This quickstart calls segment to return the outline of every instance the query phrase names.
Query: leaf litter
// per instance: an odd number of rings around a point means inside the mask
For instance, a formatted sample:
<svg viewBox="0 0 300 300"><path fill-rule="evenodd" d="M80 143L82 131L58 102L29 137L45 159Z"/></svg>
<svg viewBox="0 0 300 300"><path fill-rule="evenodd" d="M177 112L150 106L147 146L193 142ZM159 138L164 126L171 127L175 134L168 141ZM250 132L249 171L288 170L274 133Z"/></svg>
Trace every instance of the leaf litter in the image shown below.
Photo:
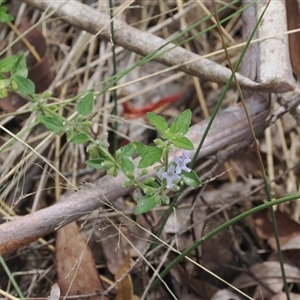
<svg viewBox="0 0 300 300"><path fill-rule="evenodd" d="M257 160L250 147L228 158L229 167L221 164L213 176L226 172L223 176L217 177L199 190L192 190L183 197L167 222L160 241L150 234L157 231L166 211L166 207L158 208L149 213L137 217L133 216L134 202L133 192L115 202L99 213L81 219L80 231L76 223L65 226L45 238L45 243L37 242L5 257L10 269L17 274L18 282L27 298L47 297L56 300L62 295L97 296L112 287L105 296L109 299L140 299L148 285L153 272L149 266L157 267L161 262L165 265L176 257L176 252L171 248L181 251L228 219L265 201ZM252 299L284 299L283 286L270 219L266 211L262 211L221 232L190 254L191 261L185 261L173 268L165 280L171 292L162 284L146 299L173 299L175 294L178 299L245 299L218 279L217 275L245 293ZM40 27L39 43L46 39L46 79L41 82L41 90L48 88L52 79L52 72L61 75L56 77L51 87L55 98L51 101L64 101L108 78L111 74L111 45L97 37L91 40L78 29L59 19L52 19ZM46 170L39 160L27 160L11 177L2 196L8 206L6 213L1 213L2 223L16 214L22 215L32 211L37 198L39 208L50 206L71 185L66 181L59 184L54 170ZM299 129L290 115L284 115L282 119L283 136L279 132L280 124L276 123L271 129L271 141L260 136L260 143L264 161L273 170L272 195L277 198L298 190L299 170L295 166L299 158ZM138 81L120 88L119 100L129 102L136 109L158 102L166 97L179 93L185 93L194 83L191 77L175 71L165 72L141 81L142 77L164 70L164 65L151 61L129 73L119 84ZM206 14L203 5L187 2L182 6L179 2L167 1L161 4L140 2L138 6L126 10L120 16L130 24L144 30L155 30L155 34L166 39L171 35L181 30L184 23L191 24ZM299 203L280 204L276 212L280 240L286 261L284 265L292 299L299 299ZM90 171L84 164L86 154L83 148L52 140L45 141L46 146L38 151L50 160L54 160L53 151L63 159L56 167L66 174L72 183L78 185L85 181L91 183L104 174L100 171ZM130 118L120 105L120 115L115 118L122 124L119 128L123 144L130 140L150 140L152 133L143 114ZM190 98L167 105L153 107L168 123L187 107L192 109L194 122L203 120L205 108L198 103L201 91L197 90ZM25 107L14 101L1 102L1 122L14 133L26 127L31 115ZM95 106L100 109L93 116L93 132L98 135L108 133L113 119L109 111L110 93L105 93L97 96ZM201 56L221 49L218 32L214 29L196 38L189 45ZM207 104L208 113L212 113L222 86L216 83L200 79L204 99L210 99ZM229 43L241 43L242 18L233 18L223 26ZM14 153L15 144L9 148L10 156L7 162L8 151L0 153L1 166L6 161L4 176L16 166L25 147ZM123 69L139 58L137 54L118 48L118 69ZM27 5L24 11L12 3L9 8L17 17L19 13L31 17L31 24L36 23L41 14ZM38 149L45 137L45 129L36 132L32 131L25 137L27 143ZM214 157L197 163L196 168L200 173L214 165ZM7 292L16 296L1 268L0 287L7 287ZM237 98L235 90L231 88L223 108L235 102ZM210 57L221 65L226 65L224 53ZM192 29L194 34L212 24L213 19ZM1 32L8 44L10 29L3 27ZM108 12L107 3L97 3L102 11ZM29 171L33 164L40 166L34 174L30 175ZM216 276L209 274L196 264L211 270ZM232 52L232 60L236 61L238 52ZM1 145L10 139L3 135ZM150 251L152 241L158 247ZM231 11L225 10L222 17L228 15ZM70 107L63 113L72 114ZM267 158L271 152L272 162ZM35 71L34 75L38 74L45 71ZM45 52L39 55L44 59ZM102 89L99 85L94 91Z"/></svg>

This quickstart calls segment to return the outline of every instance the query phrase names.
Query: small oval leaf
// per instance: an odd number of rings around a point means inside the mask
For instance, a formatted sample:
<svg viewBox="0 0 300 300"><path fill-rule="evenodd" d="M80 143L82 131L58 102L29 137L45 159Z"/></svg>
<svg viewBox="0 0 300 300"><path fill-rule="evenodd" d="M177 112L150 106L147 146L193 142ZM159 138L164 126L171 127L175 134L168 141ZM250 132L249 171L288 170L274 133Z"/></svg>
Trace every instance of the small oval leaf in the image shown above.
<svg viewBox="0 0 300 300"><path fill-rule="evenodd" d="M180 176L184 183L189 186L196 187L200 186L201 185L201 181L197 175L195 171L191 170L190 172L182 171L180 174Z"/></svg>
<svg viewBox="0 0 300 300"><path fill-rule="evenodd" d="M63 123L61 119L57 117L53 116L39 116L37 120L41 123L45 125L46 128L50 130L59 135L64 129Z"/></svg>
<svg viewBox="0 0 300 300"><path fill-rule="evenodd" d="M138 201L134 211L135 215L139 215L143 213L147 212L154 208L156 205L156 201L154 196L146 195L145 195Z"/></svg>
<svg viewBox="0 0 300 300"><path fill-rule="evenodd" d="M101 170L105 168L103 164L102 164L104 161L104 159L98 158L97 159L93 159L87 160L85 161L86 165L96 169Z"/></svg>
<svg viewBox="0 0 300 300"><path fill-rule="evenodd" d="M194 145L192 143L188 138L184 137L180 137L173 140L174 144L177 148L178 148L186 150L192 150L194 149Z"/></svg>
<svg viewBox="0 0 300 300"><path fill-rule="evenodd" d="M76 109L79 115L80 114L84 116L86 116L88 115L92 112L94 103L94 97L92 92L88 92L78 103Z"/></svg>
<svg viewBox="0 0 300 300"><path fill-rule="evenodd" d="M150 122L159 132L163 133L167 130L168 126L167 122L160 116L154 113L150 112L149 111L146 115Z"/></svg>
<svg viewBox="0 0 300 300"><path fill-rule="evenodd" d="M178 116L175 118L170 127L170 131L174 134L180 134L185 135L188 131L191 121L192 115L191 110L187 109Z"/></svg>
<svg viewBox="0 0 300 300"><path fill-rule="evenodd" d="M83 144L88 141L90 140L90 138L87 134L83 133L80 133L76 135L70 140L68 141L74 144Z"/></svg>
<svg viewBox="0 0 300 300"><path fill-rule="evenodd" d="M20 94L25 95L32 95L35 91L35 86L33 82L29 79L18 75L13 75L13 79L17 85L17 89Z"/></svg>

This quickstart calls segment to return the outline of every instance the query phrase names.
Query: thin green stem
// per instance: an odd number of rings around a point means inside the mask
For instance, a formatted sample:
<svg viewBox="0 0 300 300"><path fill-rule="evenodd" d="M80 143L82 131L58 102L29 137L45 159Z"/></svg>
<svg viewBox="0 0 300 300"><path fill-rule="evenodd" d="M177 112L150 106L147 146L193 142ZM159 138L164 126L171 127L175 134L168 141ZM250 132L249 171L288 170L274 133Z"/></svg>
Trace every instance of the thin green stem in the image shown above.
<svg viewBox="0 0 300 300"><path fill-rule="evenodd" d="M238 81L236 77L235 70L232 65L227 49L222 33L219 20L218 14L217 12L215 0L213 0L213 4L215 11L215 16L217 23L220 35L227 59L229 66L232 71L233 76L236 84L239 95L241 99L248 122L253 139L256 152L258 159L261 172L265 188L267 199L270 203L272 200L270 190L264 166L260 152L259 146L257 142L255 131L253 127L252 123L243 95L241 88ZM283 279L284 287L286 295L288 300L290 300L288 285L285 272L284 265L283 257L280 244L278 228L275 213L272 206L269 208L271 216L273 229L275 234L275 238L279 259L281 271ZM253 35L256 31L260 22L268 7L270 2L268 2L265 7L263 12L259 20L254 28ZM253 36L249 40L251 41Z"/></svg>
<svg viewBox="0 0 300 300"><path fill-rule="evenodd" d="M186 249L169 264L160 274L160 278L164 278L173 267L181 261L194 250L198 247L202 245L205 241L211 238L222 231L231 226L251 215L256 213L260 211L285 202L296 200L300 197L300 193L298 193L293 195L274 200L272 202L268 202L252 208L245 212L231 219L225 223L219 226L201 238L193 242L193 244ZM149 289L149 293L154 290L158 284L160 279L157 277Z"/></svg>
<svg viewBox="0 0 300 300"><path fill-rule="evenodd" d="M275 212L273 206L270 206L269 210L271 215L272 225L273 227L276 244L278 256L280 264L280 267L283 279L284 288L287 298L287 300L290 300L290 294L287 279L285 270L284 265L284 261L280 243L279 234L276 217ZM273 203L272 199L269 184L265 172L264 167L262 171L262 176L265 188L266 196L267 194L267 199L268 203Z"/></svg>
<svg viewBox="0 0 300 300"><path fill-rule="evenodd" d="M209 121L208 125L200 142L197 148L194 156L190 165L191 169L195 162L202 147L206 137L218 112L229 88L232 83L233 79L233 75L231 75L225 87L215 108ZM167 222L169 217L173 211L174 208L181 193L179 190L178 192L171 202L168 209L164 215L161 223L160 227L157 232L157 237L160 237ZM239 64L236 67L238 68L247 49L251 41L249 41L245 46L241 56L239 60ZM240 9L238 12L241 12L247 8L253 5L256 1ZM157 245L154 241L149 249L149 251L154 249ZM222 22L224 22L232 18L232 15L223 19ZM216 27L216 25L212 25L214 26L209 27L209 30ZM191 30L190 25L185 32ZM235 3L235 0L229 4ZM204 33L202 31L199 35ZM209 18L212 16L210 14ZM184 40L181 44L185 42ZM217 11L220 12L220 9ZM186 40L190 40L190 38Z"/></svg>
<svg viewBox="0 0 300 300"><path fill-rule="evenodd" d="M113 9L114 9L113 2L112 0L109 0L110 16L111 20L110 27L110 33L112 49L111 48L112 54L113 72L113 76L116 76L117 72L117 65L115 47L114 23L113 20L114 16ZM113 127L113 151L115 152L118 148L118 137L117 133L118 129L118 123L119 122L115 121ZM117 102L118 98L117 91L115 88L113 91L113 97L114 107L112 113L113 115L117 116L118 113L117 108ZM117 86L117 81L118 80L114 81L113 86Z"/></svg>
<svg viewBox="0 0 300 300"><path fill-rule="evenodd" d="M25 298L20 288L15 280L15 279L8 267L5 261L2 256L1 254L0 257L0 263L5 271L16 291L20 298L21 299L25 299Z"/></svg>
<svg viewBox="0 0 300 300"><path fill-rule="evenodd" d="M206 128L203 135L201 140L197 148L194 156L191 162L190 167L192 168L197 158L207 136L209 132L215 118L220 108L223 101L228 90L231 85L234 78L234 73L232 73L218 101ZM245 54L256 31L258 26L262 20L263 14L262 14L259 19L246 44L234 68L234 72L238 69ZM173 210L173 209L179 196L178 193L175 198L172 202L162 221L162 225L158 232L158 237L162 233L163 227L161 227L166 225L167 219ZM172 262L172 263L168 265L162 274L166 275L169 271L176 263ZM151 290L159 283L157 278L154 284L152 285ZM204 240L205 240L213 236L207 235ZM232 220L229 221L222 225L227 226L226 224ZM182 253L182 258L177 260L179 261L184 257ZM153 246L151 249L155 248ZM169 266L172 265L172 267Z"/></svg>
<svg viewBox="0 0 300 300"><path fill-rule="evenodd" d="M261 15L254 29L251 33L249 39L248 39L246 44L242 51L242 52L233 70L234 70L231 75L223 90L210 118L201 140L197 148L194 156L192 160L190 165L191 169L195 163L201 149L208 134L216 116L221 106L227 92L232 83L234 78L234 74L238 69L247 50L254 35L257 30L258 24L260 24L263 15ZM250 4L253 5L257 0Z"/></svg>

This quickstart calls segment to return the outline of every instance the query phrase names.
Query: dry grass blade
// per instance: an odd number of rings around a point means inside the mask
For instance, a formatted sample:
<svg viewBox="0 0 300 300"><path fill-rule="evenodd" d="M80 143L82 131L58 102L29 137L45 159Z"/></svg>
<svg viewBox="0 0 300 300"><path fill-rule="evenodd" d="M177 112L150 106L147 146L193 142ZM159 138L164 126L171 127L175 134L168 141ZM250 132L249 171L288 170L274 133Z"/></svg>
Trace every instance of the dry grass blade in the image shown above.
<svg viewBox="0 0 300 300"><path fill-rule="evenodd" d="M195 163L194 169L204 183L200 188L185 188L158 238L162 221L168 213L168 204L157 207L150 212L135 217L133 209L140 190L123 187L125 176L110 177L102 171L87 168L85 161L90 157L85 146L69 143L64 132L56 136L44 127L33 125L38 114L29 109L29 104L9 114L5 107L0 113L0 127L2 134L0 144L0 233L0 251L28 300L47 297L57 300L62 292L65 299L105 298L112 299L192 299L260 299L260 291L266 300L281 299L282 280L274 254L276 250L271 223L265 214L248 217L207 240L204 239L226 222L264 202L265 198L257 159L252 147L253 137L235 86L230 87L223 102L218 102L223 87L232 73L228 65L236 63L248 37L264 6L258 1L244 0L242 6L216 1L216 9L211 2L195 1L113 1L116 48L116 57L113 63L109 1L50 1L24 0L20 6L13 2L7 4L15 16L15 26L26 18L45 38L51 69L56 76L49 88L54 96L46 100L45 106L64 118L67 132L78 117L77 105L88 90L94 97L94 109L86 119L91 121L90 133L93 139L111 144L112 124L118 122L119 148L131 141L139 141L149 145L157 138L144 113L150 110L159 114L169 123L188 107L192 112L192 125L187 135L196 149L203 136L218 103L222 104ZM295 120L286 114L290 109L300 124L300 113L296 111L300 101L300 86L294 78L288 52L288 29L284 4L272 1L270 10L261 24L242 67L236 75L245 97L245 104L256 136L263 163L268 165L267 173L272 182L272 197L279 198L294 193L299 189L299 131ZM292 296L299 297L297 274L299 270L299 204L279 204L277 218L283 252L288 258L288 281ZM5 37L2 54L9 55L16 38L7 25L0 29L0 37ZM14 299L15 295L8 278L0 267L0 286L8 286L7 292L0 291L5 297ZM111 91L118 93L118 116L112 116ZM113 64L117 66L118 83L113 87ZM144 58L158 49L160 54L145 63ZM242 7L253 2L253 6L242 14ZM158 176L152 166L146 176ZM221 24L214 12L218 9L220 19L229 18ZM176 150L170 154L170 162L175 155L183 155ZM272 27L272 18L277 20L276 26ZM169 192L170 199L174 199L174 192ZM293 32L300 31L295 24ZM265 92L273 92L272 98Z"/></svg>
<svg viewBox="0 0 300 300"><path fill-rule="evenodd" d="M205 78L215 82L226 83L229 78L231 73L228 69L224 68L219 65L181 48L176 48L165 53L155 59L167 65L171 65L175 66L180 70L188 74ZM107 40L110 40L109 26L110 22L109 16L93 9L86 5L77 2L71 3L67 2L62 8L56 12L57 16L63 17L71 24L77 27L85 30L93 34L97 34ZM114 24L115 28L115 39L117 44L127 49L142 55L146 55L155 51L159 48L166 44L166 41L154 35L139 30L119 20L115 20ZM236 74L242 88L261 90L269 90L271 86L265 86L254 82L238 74ZM51 9L57 10L58 5L61 5L61 2L28 1L28 3L42 10ZM285 86L272 86L273 91L275 88L284 92L288 88ZM167 50L173 48L175 45L169 44L162 49Z"/></svg>

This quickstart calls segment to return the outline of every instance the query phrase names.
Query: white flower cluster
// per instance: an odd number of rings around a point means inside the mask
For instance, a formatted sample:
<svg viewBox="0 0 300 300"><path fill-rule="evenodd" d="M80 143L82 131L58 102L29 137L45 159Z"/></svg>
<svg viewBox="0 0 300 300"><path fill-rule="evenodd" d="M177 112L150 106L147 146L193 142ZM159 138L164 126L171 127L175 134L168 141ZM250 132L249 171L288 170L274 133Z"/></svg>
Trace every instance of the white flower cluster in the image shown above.
<svg viewBox="0 0 300 300"><path fill-rule="evenodd" d="M180 176L179 176L182 171L183 170L189 173L192 170L185 165L192 161L191 160L187 152L183 151L181 156L179 157L175 155L174 157L174 161L176 165L176 169L174 165L175 164L170 164L167 171L161 174L161 178L162 178L166 179L167 183L167 188L170 189L174 183L176 181L180 180Z"/></svg>

